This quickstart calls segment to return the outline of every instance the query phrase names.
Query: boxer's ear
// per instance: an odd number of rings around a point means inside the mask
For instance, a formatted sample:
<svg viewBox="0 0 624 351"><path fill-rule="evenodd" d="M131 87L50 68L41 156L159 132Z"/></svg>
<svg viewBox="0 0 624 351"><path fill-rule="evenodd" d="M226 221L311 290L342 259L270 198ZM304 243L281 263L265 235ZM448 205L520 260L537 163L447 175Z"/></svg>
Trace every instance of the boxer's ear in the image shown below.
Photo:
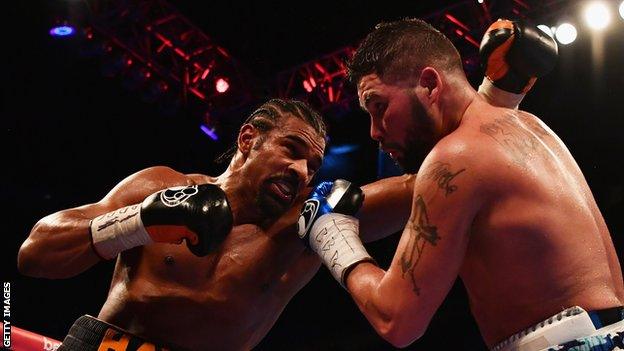
<svg viewBox="0 0 624 351"><path fill-rule="evenodd" d="M439 102L440 97L443 86L441 76L437 70L432 67L425 67L422 71L418 79L418 83L416 89L417 96L421 102L426 108L430 108Z"/></svg>
<svg viewBox="0 0 624 351"><path fill-rule="evenodd" d="M259 131L252 125L247 123L243 125L240 129L237 141L238 146L238 150L243 154L245 158L248 156L250 151L253 147L255 141L256 141Z"/></svg>

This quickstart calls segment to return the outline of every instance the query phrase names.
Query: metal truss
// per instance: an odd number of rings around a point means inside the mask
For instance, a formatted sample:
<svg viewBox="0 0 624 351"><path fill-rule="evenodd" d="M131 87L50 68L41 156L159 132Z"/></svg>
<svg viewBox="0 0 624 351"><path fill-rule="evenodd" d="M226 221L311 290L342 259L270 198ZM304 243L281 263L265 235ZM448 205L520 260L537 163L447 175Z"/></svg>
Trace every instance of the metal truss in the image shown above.
<svg viewBox="0 0 624 351"><path fill-rule="evenodd" d="M355 49L349 46L321 57L315 60L304 63L289 70L279 73L277 79L278 95L282 97L297 98L308 102L317 107L325 107L335 105L346 105L355 98L352 89L345 89L346 81L346 62L352 55Z"/></svg>
<svg viewBox="0 0 624 351"><path fill-rule="evenodd" d="M112 44L122 49L130 58L128 63L139 62L167 82L179 88L185 103L192 97L212 107L241 104L249 99L248 90L239 65L224 48L220 46L168 3L162 0L101 0L90 2L89 24L93 31L109 40ZM216 91L218 80L220 91Z"/></svg>
<svg viewBox="0 0 624 351"><path fill-rule="evenodd" d="M540 11L551 11L556 0L543 1L517 0L507 1L497 0L485 1L481 3L475 0L459 2L423 17L427 21L444 33L455 45L461 54L465 71L469 77L480 73L478 52L481 37L491 22L500 17L522 19L526 20L540 15ZM301 99L307 101L317 108L324 110L337 106L348 106L351 100L355 99L354 89L346 86L346 68L345 63L351 56L355 50L355 45L350 45L314 60L309 61L278 74L277 85L277 91L280 97L289 97Z"/></svg>

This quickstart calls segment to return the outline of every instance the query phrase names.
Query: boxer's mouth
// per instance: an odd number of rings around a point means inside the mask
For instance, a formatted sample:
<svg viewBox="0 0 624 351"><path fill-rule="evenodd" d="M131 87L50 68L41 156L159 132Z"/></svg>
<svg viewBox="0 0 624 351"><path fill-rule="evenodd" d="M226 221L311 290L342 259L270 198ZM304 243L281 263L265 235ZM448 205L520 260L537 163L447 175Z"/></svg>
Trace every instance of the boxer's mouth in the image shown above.
<svg viewBox="0 0 624 351"><path fill-rule="evenodd" d="M380 142L379 145L380 149L387 153L388 154L394 159L398 156L400 156L403 152L403 148L399 144L391 142Z"/></svg>
<svg viewBox="0 0 624 351"><path fill-rule="evenodd" d="M269 188L272 193L282 202L288 204L292 203L296 195L296 190L297 188L294 181L285 178L281 178L273 181L269 184Z"/></svg>

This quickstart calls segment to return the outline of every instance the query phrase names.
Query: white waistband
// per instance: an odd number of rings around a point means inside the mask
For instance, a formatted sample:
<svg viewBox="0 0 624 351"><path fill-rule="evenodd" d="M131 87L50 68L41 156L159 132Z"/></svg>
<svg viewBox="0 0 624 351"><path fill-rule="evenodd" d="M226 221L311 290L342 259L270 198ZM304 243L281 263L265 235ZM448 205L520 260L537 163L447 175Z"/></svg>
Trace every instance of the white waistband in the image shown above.
<svg viewBox="0 0 624 351"><path fill-rule="evenodd" d="M561 344L574 339L591 335L597 332L588 313L580 307L574 306L563 311L535 325L515 334L492 348L491 351L532 351L541 350L550 346ZM608 332L606 329L612 329L620 324L624 325L624 321L613 324L598 330Z"/></svg>

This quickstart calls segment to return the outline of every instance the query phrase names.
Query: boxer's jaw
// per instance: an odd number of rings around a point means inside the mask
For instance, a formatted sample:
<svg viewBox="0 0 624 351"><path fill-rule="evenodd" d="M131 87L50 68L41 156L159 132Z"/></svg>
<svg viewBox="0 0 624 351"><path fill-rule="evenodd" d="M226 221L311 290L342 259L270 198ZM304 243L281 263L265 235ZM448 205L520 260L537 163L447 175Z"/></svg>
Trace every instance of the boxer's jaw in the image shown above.
<svg viewBox="0 0 624 351"><path fill-rule="evenodd" d="M369 113L371 120L371 137L380 143L380 147L391 155L394 160L408 173L413 173L417 171L422 161L438 139L439 135L435 117L430 115L416 95L415 88L404 82L385 82L375 74L370 74L363 77L358 85L358 94L362 108Z"/></svg>

